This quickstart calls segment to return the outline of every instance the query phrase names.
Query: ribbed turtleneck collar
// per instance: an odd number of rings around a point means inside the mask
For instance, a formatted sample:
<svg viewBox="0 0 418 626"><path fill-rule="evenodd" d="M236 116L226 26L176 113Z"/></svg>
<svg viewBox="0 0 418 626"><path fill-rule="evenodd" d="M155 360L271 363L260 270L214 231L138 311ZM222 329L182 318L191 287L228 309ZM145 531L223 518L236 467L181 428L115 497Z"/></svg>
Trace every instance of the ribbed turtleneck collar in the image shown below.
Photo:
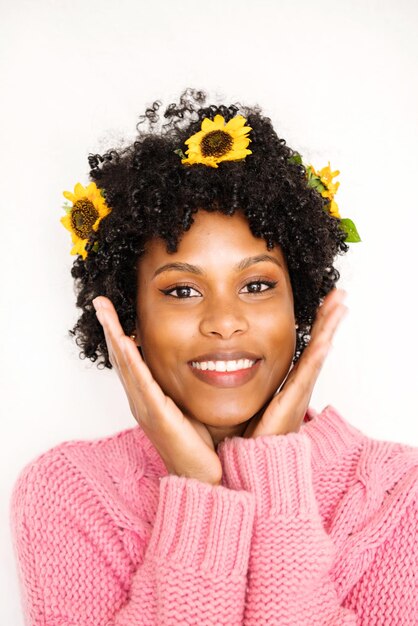
<svg viewBox="0 0 418 626"><path fill-rule="evenodd" d="M365 434L345 420L332 405L328 405L319 413L315 413L312 409L308 409L310 413L314 414L313 418L309 421L303 423L299 432L304 434L311 439L312 446L311 460L313 468L325 467L333 463L340 458L347 449L360 446L366 437Z"/></svg>

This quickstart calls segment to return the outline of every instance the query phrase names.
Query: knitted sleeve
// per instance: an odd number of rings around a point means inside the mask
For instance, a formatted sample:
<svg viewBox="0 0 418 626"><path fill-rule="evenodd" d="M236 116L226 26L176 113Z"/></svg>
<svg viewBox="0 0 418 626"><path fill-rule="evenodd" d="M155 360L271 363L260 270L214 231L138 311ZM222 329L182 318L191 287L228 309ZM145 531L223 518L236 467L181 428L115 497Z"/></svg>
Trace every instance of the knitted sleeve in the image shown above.
<svg viewBox="0 0 418 626"><path fill-rule="evenodd" d="M367 626L417 626L418 622L418 500L416 496L406 508L403 514L398 518L397 512L387 511L382 507L377 516L374 536L369 539L353 537L355 543L350 548L350 552L354 553L356 566L365 571L353 587L350 583L350 575L357 578L355 568L347 568L347 559L342 559L335 574L350 590L345 601L346 605L353 608L359 617L359 624ZM403 489L398 492L399 501L406 499L409 489ZM417 475L415 471L415 484L413 490L417 494ZM379 542L378 537L382 534L386 535L384 541ZM390 532L386 533L386 526L393 527ZM389 518L393 516L397 518L395 522ZM379 544L377 548L373 550L375 543Z"/></svg>
<svg viewBox="0 0 418 626"><path fill-rule="evenodd" d="M341 606L329 574L336 550L331 539L323 527L313 489L311 470L311 441L303 433L291 433L284 435L226 439L217 449L223 466L224 484L233 489L242 489L253 493L256 501L256 507L248 574L248 583L244 619L245 626L296 624L300 626L345 626L358 624L356 613Z"/></svg>
<svg viewBox="0 0 418 626"><path fill-rule="evenodd" d="M254 514L254 501L246 498L244 492L234 492L222 486L213 487L197 480L183 477L170 476L161 479L160 498L156 521L143 565L133 577L130 600L115 618L114 626L169 625L242 625L245 599L246 580Z"/></svg>
<svg viewBox="0 0 418 626"><path fill-rule="evenodd" d="M215 624L242 625L246 586L246 578L255 508L254 497L249 494L183 477L165 476L160 480L157 514L146 545L140 546L143 557L139 567L134 568L121 540L121 531L98 501L83 477L59 454L31 464L19 477L14 488L11 501L11 523L18 568L26 626L140 626L189 624L207 626ZM140 540L133 533L129 538L134 546Z"/></svg>

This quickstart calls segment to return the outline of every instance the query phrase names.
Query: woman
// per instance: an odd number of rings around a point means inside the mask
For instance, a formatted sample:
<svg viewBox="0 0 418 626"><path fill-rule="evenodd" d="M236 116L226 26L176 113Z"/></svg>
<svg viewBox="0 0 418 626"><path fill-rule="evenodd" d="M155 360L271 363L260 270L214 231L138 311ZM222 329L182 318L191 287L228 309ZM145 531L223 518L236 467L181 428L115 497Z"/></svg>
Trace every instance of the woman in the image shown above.
<svg viewBox="0 0 418 626"><path fill-rule="evenodd" d="M34 626L124 626L186 624L261 625L416 624L418 450L413 447L370 439L345 421L331 405L317 415L308 402L337 327L345 313L344 292L335 288L339 275L332 261L348 250L347 242L359 239L353 223L339 215L330 168L319 174L281 140L258 108L205 106L205 93L188 90L163 113L168 122L157 132L159 102L145 112L151 127L127 148L89 157L92 184L64 194L72 203L62 221L72 233L77 304L83 311L72 332L85 357L116 370L127 395L136 426L107 438L62 443L33 461L21 472L12 496L12 520L27 624Z"/></svg>

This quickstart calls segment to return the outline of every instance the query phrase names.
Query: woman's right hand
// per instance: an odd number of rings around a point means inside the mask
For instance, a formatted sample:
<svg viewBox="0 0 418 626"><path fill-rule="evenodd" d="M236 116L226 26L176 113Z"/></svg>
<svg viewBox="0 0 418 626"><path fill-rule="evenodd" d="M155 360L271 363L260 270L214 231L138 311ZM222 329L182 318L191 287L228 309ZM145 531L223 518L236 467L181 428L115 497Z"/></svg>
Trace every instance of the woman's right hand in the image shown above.
<svg viewBox="0 0 418 626"><path fill-rule="evenodd" d="M222 476L222 467L211 436L205 425L184 415L170 397L165 395L142 358L137 347L131 338L125 335L112 301L102 295L93 300L97 317L103 328L111 364L115 368L125 390L133 416L158 451L169 473L192 478L215 485L220 485Z"/></svg>

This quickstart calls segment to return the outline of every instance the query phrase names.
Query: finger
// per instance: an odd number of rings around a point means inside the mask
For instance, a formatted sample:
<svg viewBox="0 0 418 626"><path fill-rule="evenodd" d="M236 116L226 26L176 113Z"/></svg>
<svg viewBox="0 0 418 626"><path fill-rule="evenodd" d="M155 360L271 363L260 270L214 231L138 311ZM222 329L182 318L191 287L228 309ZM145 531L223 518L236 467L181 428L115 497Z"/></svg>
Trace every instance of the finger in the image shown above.
<svg viewBox="0 0 418 626"><path fill-rule="evenodd" d="M146 394L155 381L148 367L141 356L136 346L131 339L126 336L122 340L121 345L123 354L129 375L135 380L138 389L142 394Z"/></svg>
<svg viewBox="0 0 418 626"><path fill-rule="evenodd" d="M161 415L166 414L165 407L168 399L153 377L151 372L141 356L135 344L124 332L113 304L108 298L100 297L103 307L98 311L103 321L104 328L117 362L119 371L127 393L136 408L137 417L157 413Z"/></svg>
<svg viewBox="0 0 418 626"><path fill-rule="evenodd" d="M318 374L324 359L329 349L334 334L338 325L348 309L342 302L347 295L345 291L335 289L327 295L323 303L319 308L311 330L311 340L289 375L288 380L289 382L297 376L301 383L306 376L310 369L316 369Z"/></svg>
<svg viewBox="0 0 418 626"><path fill-rule="evenodd" d="M338 303L329 309L324 317L320 321L315 323L314 327L311 334L311 340L305 351L308 357L312 353L329 349L333 338L337 328L343 318L348 313L348 309L343 303Z"/></svg>
<svg viewBox="0 0 418 626"><path fill-rule="evenodd" d="M127 341L134 346L134 342L126 336L121 325L116 311L112 302L108 298L101 297L94 300L93 304L98 307L96 314L103 328L108 349L109 358L116 371L128 397L129 402L132 410L132 402L131 389L133 381L129 380L131 376L127 367L124 346L124 342ZM139 352L135 346L137 358L141 358Z"/></svg>
<svg viewBox="0 0 418 626"><path fill-rule="evenodd" d="M115 368L126 393L132 413L138 422L146 417L145 403L143 396L143 392L151 386L153 381L151 373L143 361L141 356L137 348L132 339L126 336L121 325L116 311L111 301L106 299L106 304L98 309L96 314L102 325L104 331L110 359ZM133 370L135 364L135 373Z"/></svg>
<svg viewBox="0 0 418 626"><path fill-rule="evenodd" d="M324 320L324 325L316 340L313 344L309 344L290 373L282 390L272 401L262 419L262 430L271 429L265 432L277 432L277 427L281 430L285 427L286 432L299 429L309 403L316 382L330 347L332 337L339 323L348 310L345 305L337 303L332 309L327 311Z"/></svg>
<svg viewBox="0 0 418 626"><path fill-rule="evenodd" d="M102 326L108 350L109 358L112 365L117 369L120 367L120 348L118 344L118 333L120 338L121 333L117 327L119 323L118 318L116 322L111 309L100 308L96 312L96 316Z"/></svg>
<svg viewBox="0 0 418 626"><path fill-rule="evenodd" d="M287 378L286 385L297 376L303 380L306 376L306 365L313 367L315 360L315 356L318 360L320 350L326 353L336 329L340 321L348 309L342 302L347 295L345 291L335 289L327 295L323 303L319 308L311 330L311 338L309 343ZM321 356L325 357L325 353Z"/></svg>
<svg viewBox="0 0 418 626"><path fill-rule="evenodd" d="M167 408L170 401L154 378L150 370L132 341L127 336L122 341L123 347L123 351L127 369L127 375L133 389L133 395L138 408L142 414L141 421L146 420L148 428L155 428L163 425L169 426L167 421L173 412Z"/></svg>
<svg viewBox="0 0 418 626"><path fill-rule="evenodd" d="M346 297L347 293L343 290L333 289L325 298L322 305L318 308L313 325L311 331L311 338L315 338L315 336L323 327L326 322L328 316L335 308L339 304L343 303L343 302Z"/></svg>
<svg viewBox="0 0 418 626"><path fill-rule="evenodd" d="M330 349L335 332L342 319L347 314L348 308L343 304L336 304L334 308L327 312L326 316L323 321L321 327L316 329L316 333L311 335L311 341L304 351L299 360L297 370L293 376L297 379L299 384L307 388L313 387L322 368L323 364Z"/></svg>

